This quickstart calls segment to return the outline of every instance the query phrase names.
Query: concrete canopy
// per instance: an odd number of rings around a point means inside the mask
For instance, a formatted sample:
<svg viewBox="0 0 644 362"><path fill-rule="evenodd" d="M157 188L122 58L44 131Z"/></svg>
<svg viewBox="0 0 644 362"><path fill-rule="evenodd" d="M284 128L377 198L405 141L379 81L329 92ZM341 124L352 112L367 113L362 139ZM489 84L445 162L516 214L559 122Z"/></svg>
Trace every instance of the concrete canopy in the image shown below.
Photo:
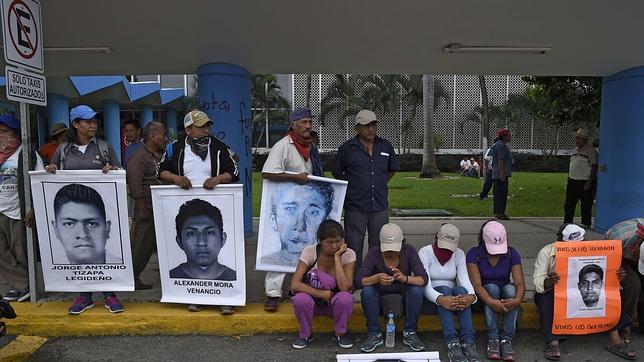
<svg viewBox="0 0 644 362"><path fill-rule="evenodd" d="M211 62L226 62L240 65L255 73L403 73L581 75L607 76L622 70L644 64L644 47L640 46L644 27L641 16L644 12L644 1L613 2L592 0L546 1L515 1L507 0L475 1L463 0L443 1L339 0L317 1L281 0L273 1L249 0L227 1L113 0L106 1L65 0L61 1L43 1L44 47L111 47L109 54L85 51L45 51L45 67L47 76L123 74L178 74L193 73L199 65ZM502 54L444 54L441 49L449 43L497 46L547 46L553 49L548 55Z"/></svg>

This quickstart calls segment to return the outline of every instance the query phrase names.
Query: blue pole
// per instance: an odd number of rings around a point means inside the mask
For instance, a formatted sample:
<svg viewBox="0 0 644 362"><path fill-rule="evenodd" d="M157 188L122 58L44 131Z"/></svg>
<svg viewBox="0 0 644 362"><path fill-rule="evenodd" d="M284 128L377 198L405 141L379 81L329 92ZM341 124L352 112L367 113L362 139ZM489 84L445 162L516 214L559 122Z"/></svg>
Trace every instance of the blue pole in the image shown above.
<svg viewBox="0 0 644 362"><path fill-rule="evenodd" d="M64 96L57 94L51 94L47 94L48 125L48 132L52 129L54 124L61 122L69 126L69 107L68 98Z"/></svg>
<svg viewBox="0 0 644 362"><path fill-rule="evenodd" d="M244 68L231 64L211 63L200 66L197 70L198 80L198 108L208 114L210 118L214 120L213 135L229 146L239 157L240 183L244 184L244 229L247 236L252 234L252 169L250 124L251 120L251 91L250 72Z"/></svg>
<svg viewBox="0 0 644 362"><path fill-rule="evenodd" d="M147 124L153 121L153 111L151 107L146 105L142 105L144 106L141 106L141 122L142 122L141 126L143 127Z"/></svg>
<svg viewBox="0 0 644 362"><path fill-rule="evenodd" d="M598 179L598 186L596 200L596 209L595 228L603 232L615 224L627 219L644 217L644 167L640 166L644 148L644 128L641 123L644 118L644 66L624 71L612 76L604 78L602 88L600 140Z"/></svg>
<svg viewBox="0 0 644 362"><path fill-rule="evenodd" d="M168 132L168 136L170 139L170 135L177 135L177 110L171 107L167 107L165 110L165 124Z"/></svg>
<svg viewBox="0 0 644 362"><path fill-rule="evenodd" d="M103 101L103 117L105 136L105 140L111 144L116 152L118 158L121 160L121 136L120 113L120 108L118 102L108 99Z"/></svg>

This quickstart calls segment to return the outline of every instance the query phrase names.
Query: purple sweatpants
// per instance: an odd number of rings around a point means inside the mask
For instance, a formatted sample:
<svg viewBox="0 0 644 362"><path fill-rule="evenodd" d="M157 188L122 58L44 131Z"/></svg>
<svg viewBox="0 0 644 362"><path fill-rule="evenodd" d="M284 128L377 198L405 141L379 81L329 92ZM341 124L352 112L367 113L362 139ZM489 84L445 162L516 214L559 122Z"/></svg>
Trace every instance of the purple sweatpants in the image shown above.
<svg viewBox="0 0 644 362"><path fill-rule="evenodd" d="M317 306L313 297L306 293L301 292L296 294L292 299L293 307L300 326L299 338L307 339L312 333L312 325L314 316L325 316L333 318L334 322L334 329L337 335L344 335L347 330L347 324L353 310L353 299L351 293L343 291L335 294L332 298L330 305L322 306ZM320 289L331 290L336 287L336 281L334 276L328 274L318 270L318 275L321 286Z"/></svg>

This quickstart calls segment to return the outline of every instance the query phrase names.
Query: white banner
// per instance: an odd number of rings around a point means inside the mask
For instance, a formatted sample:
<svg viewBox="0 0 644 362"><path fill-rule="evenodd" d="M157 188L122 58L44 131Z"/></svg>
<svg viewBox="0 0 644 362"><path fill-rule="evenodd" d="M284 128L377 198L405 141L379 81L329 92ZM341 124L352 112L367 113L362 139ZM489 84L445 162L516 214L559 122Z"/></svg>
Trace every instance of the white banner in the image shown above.
<svg viewBox="0 0 644 362"><path fill-rule="evenodd" d="M263 181L256 265L256 270L283 272L294 272L302 250L307 246L317 243L317 229L321 222L327 219L341 220L342 211L347 185L346 181L313 176L309 176L310 182L303 185L292 182L276 182L264 179Z"/></svg>
<svg viewBox="0 0 644 362"><path fill-rule="evenodd" d="M74 292L117 291L134 291L133 272L128 222L125 171L111 171L105 174L98 170L64 170L52 175L44 171L30 171L34 210L39 241L45 287L46 291Z"/></svg>
<svg viewBox="0 0 644 362"><path fill-rule="evenodd" d="M207 190L202 187L194 187L186 191L176 186L151 186L162 292L162 302L210 305L223 305L240 306L245 305L246 295L245 260L243 217L243 184L226 184L217 186L212 190Z"/></svg>

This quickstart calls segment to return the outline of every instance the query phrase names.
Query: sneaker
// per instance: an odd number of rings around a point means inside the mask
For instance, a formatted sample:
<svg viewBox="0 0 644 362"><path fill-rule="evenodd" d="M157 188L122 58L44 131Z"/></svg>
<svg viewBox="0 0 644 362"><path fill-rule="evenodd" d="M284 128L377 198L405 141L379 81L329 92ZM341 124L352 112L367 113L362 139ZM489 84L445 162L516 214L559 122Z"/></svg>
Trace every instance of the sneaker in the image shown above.
<svg viewBox="0 0 644 362"><path fill-rule="evenodd" d="M361 351L367 353L374 351L377 347L383 345L383 341L382 334L380 333L378 334L370 334L366 340L362 343L361 347Z"/></svg>
<svg viewBox="0 0 644 362"><path fill-rule="evenodd" d="M271 312L275 312L277 310L278 306L279 297L267 297L267 299L264 306L265 311Z"/></svg>
<svg viewBox="0 0 644 362"><path fill-rule="evenodd" d="M332 338L341 348L348 349L353 347L353 342L350 338L345 335L340 335L342 336L335 336Z"/></svg>
<svg viewBox="0 0 644 362"><path fill-rule="evenodd" d="M124 307L117 297L114 295L106 297L105 298L105 308L109 310L112 313L119 313L124 311Z"/></svg>
<svg viewBox="0 0 644 362"><path fill-rule="evenodd" d="M501 343L501 352L502 360L505 361L514 361L514 352L513 348L512 343L511 341L502 340Z"/></svg>
<svg viewBox="0 0 644 362"><path fill-rule="evenodd" d="M508 220L511 218L508 215L504 214L496 214L495 217L495 219L502 220Z"/></svg>
<svg viewBox="0 0 644 362"><path fill-rule="evenodd" d="M29 299L30 295L30 291L28 288L20 291L16 301L21 302L25 301L25 300Z"/></svg>
<svg viewBox="0 0 644 362"><path fill-rule="evenodd" d="M488 341L486 351L486 355L487 359L493 360L497 360L501 359L500 347L498 339L492 339Z"/></svg>
<svg viewBox="0 0 644 362"><path fill-rule="evenodd" d="M479 362L480 358L475 344L473 343L463 343L462 346L463 353L469 362Z"/></svg>
<svg viewBox="0 0 644 362"><path fill-rule="evenodd" d="M405 345L409 346L412 350L416 352L421 351L425 349L425 346L418 336L416 332L417 331L408 331L410 332L403 331L403 338L402 340Z"/></svg>
<svg viewBox="0 0 644 362"><path fill-rule="evenodd" d="M202 307L199 305L194 304L190 304L188 307L188 311L193 312L198 312L202 310Z"/></svg>
<svg viewBox="0 0 644 362"><path fill-rule="evenodd" d="M459 342L452 342L447 345L447 352L448 358L450 362L468 362L467 358L464 355Z"/></svg>
<svg viewBox="0 0 644 362"><path fill-rule="evenodd" d="M72 306L68 309L68 313L73 315L77 315L82 313L86 310L94 307L94 304L91 298L88 298L84 296L78 296L73 302Z"/></svg>
<svg viewBox="0 0 644 362"><path fill-rule="evenodd" d="M313 335L310 335L308 338L304 339L298 336L295 341L292 345L293 348L298 349L302 349L306 347L313 339Z"/></svg>
<svg viewBox="0 0 644 362"><path fill-rule="evenodd" d="M11 290L4 295L4 299L8 301L16 301L18 298L20 294L20 293L18 290L14 289L12 290Z"/></svg>
<svg viewBox="0 0 644 362"><path fill-rule="evenodd" d="M235 313L235 307L233 306L221 306L220 309L220 313L223 315L230 315Z"/></svg>

